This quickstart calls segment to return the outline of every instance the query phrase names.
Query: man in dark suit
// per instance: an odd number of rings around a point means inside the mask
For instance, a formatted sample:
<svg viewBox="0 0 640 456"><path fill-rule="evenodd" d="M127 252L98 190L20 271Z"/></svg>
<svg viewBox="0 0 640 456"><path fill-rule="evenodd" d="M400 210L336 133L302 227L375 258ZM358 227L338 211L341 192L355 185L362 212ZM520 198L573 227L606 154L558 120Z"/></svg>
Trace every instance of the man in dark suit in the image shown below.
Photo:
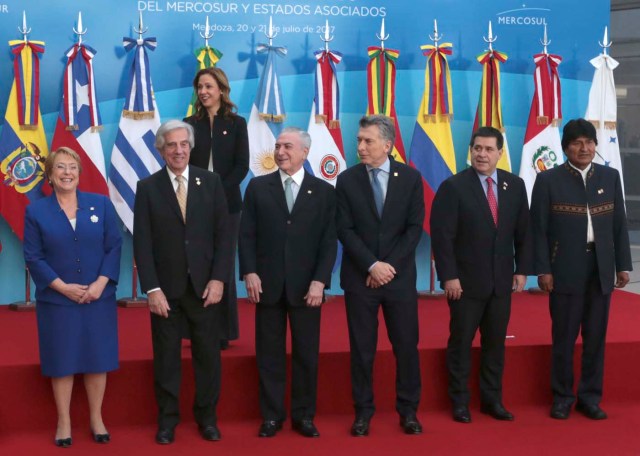
<svg viewBox="0 0 640 456"><path fill-rule="evenodd" d="M335 225L335 193L331 185L305 172L303 165L312 142L309 134L297 128L285 128L276 141L275 158L279 171L252 179L246 189L244 207L241 219L239 242L240 274L244 279L250 301L256 304L256 353L260 382L260 405L263 421L259 430L259 437L273 437L281 428L286 416L284 405L286 377L286 338L287 316L290 322L292 345L292 371L291 414L293 429L307 437L318 437L319 433L313 422L316 406L317 372L320 330L320 307L324 299L324 289L329 287L337 248Z"/></svg>
<svg viewBox="0 0 640 456"><path fill-rule="evenodd" d="M193 130L190 125L178 120L172 120L163 124L157 131L155 144L166 163L166 167L138 183L134 211L134 252L142 289L147 292L151 317L155 393L159 411L156 441L160 444L173 443L174 429L180 419L178 402L181 373L181 330L183 319L187 320L192 339L192 356L196 389L193 410L202 437L207 440L220 440L220 433L217 427L216 410L220 386L219 328L214 305L220 301L223 291L224 281L228 279L229 241L226 229L227 206L223 187L219 175L188 165L190 152L193 145Z"/></svg>
<svg viewBox="0 0 640 456"><path fill-rule="evenodd" d="M512 291L522 291L531 267L532 258L528 203L525 185L522 179L510 173L496 168L503 151L503 137L500 131L492 127L480 127L472 136L470 147L471 167L449 178L440 185L435 197L430 218L432 245L438 276L447 298L450 310L450 332L446 355L449 374L449 395L452 402L452 413L454 421L470 423L468 380L471 366L471 352L472 342L479 328L481 335L481 360L480 377L481 411L497 419L511 421L515 417L504 408L502 401L502 378L504 366L505 338L510 315Z"/></svg>
<svg viewBox="0 0 640 456"><path fill-rule="evenodd" d="M375 411L373 396L373 363L377 347L378 311L382 307L389 338L396 358L396 407L403 430L410 435L422 433L422 427L416 416L421 390L418 344L418 328L415 251L421 236L425 210L421 177L417 171L388 157L396 137L393 119L380 115L373 115L361 118L357 140L360 163L343 172L338 178L336 189L338 206L337 221L338 237L344 246L341 270L341 285L344 290L350 341L352 393L355 405L355 418L351 430L353 436L367 436L369 431L369 422Z"/></svg>
<svg viewBox="0 0 640 456"><path fill-rule="evenodd" d="M593 420L605 419L607 415L599 406L602 396L605 341L611 295L614 287L621 288L627 284L632 266L622 186L618 170L592 163L596 151L597 137L595 127L583 118L567 122L563 130L562 147L569 162L538 175L533 189L531 209L534 230L535 264L540 288L550 293L549 301L552 324L552 357L551 376L553 403L550 414L554 419L567 419L572 405L576 400L573 388L573 354L577 336L581 332L583 345L581 375L577 392L577 410Z"/></svg>

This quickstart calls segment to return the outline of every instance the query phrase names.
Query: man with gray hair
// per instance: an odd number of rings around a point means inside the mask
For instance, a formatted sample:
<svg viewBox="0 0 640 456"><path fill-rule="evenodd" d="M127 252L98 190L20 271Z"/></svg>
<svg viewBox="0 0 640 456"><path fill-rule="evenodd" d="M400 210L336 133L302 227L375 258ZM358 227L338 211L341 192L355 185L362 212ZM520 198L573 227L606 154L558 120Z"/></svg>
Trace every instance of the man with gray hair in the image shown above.
<svg viewBox="0 0 640 456"><path fill-rule="evenodd" d="M343 172L338 178L336 187L337 205L337 233L344 247L341 270L341 285L344 290L350 341L352 393L355 407L355 418L351 430L353 436L366 436L369 432L369 422L375 411L373 396L373 363L377 347L378 313L381 306L396 362L396 407L403 431L408 434L421 434L422 427L416 416L421 390L418 349L418 327L415 252L422 233L425 210L421 175L414 169L389 157L395 138L395 129L392 119L382 115L372 115L361 118L357 139L360 163Z"/></svg>
<svg viewBox="0 0 640 456"><path fill-rule="evenodd" d="M134 252L142 290L147 293L151 318L155 395L159 410L156 440L157 444L171 444L174 440L174 430L179 421L179 394L181 375L181 330L184 320L188 324L191 335L192 358L196 388L193 410L202 437L206 440L220 440L220 433L217 427L216 408L220 386L220 358L217 315L214 307L221 299L230 261L229 238L226 228L227 205L221 179L217 174L189 165L189 157L194 141L193 128L188 124L174 119L162 124L156 134L156 146L166 163L166 167L138 182L134 210Z"/></svg>
<svg viewBox="0 0 640 456"><path fill-rule="evenodd" d="M290 323L292 347L291 416L293 429L305 437L316 437L320 435L313 422L316 406L317 372L319 348L321 305L324 300L324 289L329 288L337 249L335 225L335 193L331 185L305 172L303 165L312 142L308 133L296 128L285 128L275 143L275 158L279 171L252 179L246 190L239 236L240 275L245 282L249 300L256 305L256 354L260 383L260 407L263 420L258 433L260 437L273 437L281 428L286 415L284 406L286 377L286 339L287 317Z"/></svg>

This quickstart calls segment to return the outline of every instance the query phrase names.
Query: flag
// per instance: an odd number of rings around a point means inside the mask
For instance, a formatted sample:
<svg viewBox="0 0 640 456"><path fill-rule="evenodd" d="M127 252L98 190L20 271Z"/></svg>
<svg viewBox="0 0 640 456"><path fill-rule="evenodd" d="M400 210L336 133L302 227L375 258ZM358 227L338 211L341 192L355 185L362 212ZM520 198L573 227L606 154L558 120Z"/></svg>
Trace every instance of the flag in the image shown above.
<svg viewBox="0 0 640 456"><path fill-rule="evenodd" d="M423 229L430 234L430 213L435 193L442 182L456 173L456 164L450 122L453 116L452 91L450 72L446 56L452 54L452 43L442 43L437 47L430 45L420 46L427 59L424 81L424 90L420 107L417 117L410 148L411 165L417 169L422 175L425 206L425 218L423 224Z"/></svg>
<svg viewBox="0 0 640 456"><path fill-rule="evenodd" d="M311 146L307 159L308 163L307 171L335 186L337 177L346 167L342 134L340 126L339 105L339 88L336 73L335 65L342 60L342 54L336 51L323 50L314 53L317 61L315 79L315 94L309 122L308 131L312 139Z"/></svg>
<svg viewBox="0 0 640 456"><path fill-rule="evenodd" d="M154 50L157 45L155 38L137 40L125 37L122 42L126 50L135 52L130 71L127 94L112 152L108 186L111 198L118 214L129 231L133 234L133 212L137 182L162 168L164 162L154 145L156 132L160 125L160 117L154 98L147 49Z"/></svg>
<svg viewBox="0 0 640 456"><path fill-rule="evenodd" d="M402 163L406 163L406 156L403 142L397 118L395 106L395 86L396 72L395 61L399 56L399 51L380 47L373 46L368 48L368 54L370 61L367 67L367 97L368 101L367 110L367 115L378 114L385 115L392 118L394 122L396 139L391 154L395 160Z"/></svg>
<svg viewBox="0 0 640 456"><path fill-rule="evenodd" d="M92 60L96 52L91 47L79 43L74 45L66 52L67 59L63 80L63 96L52 143L52 151L66 145L80 155L82 163L82 176L78 186L80 190L108 195L109 191L107 185L104 155L99 133L101 121L97 101Z"/></svg>
<svg viewBox="0 0 640 456"><path fill-rule="evenodd" d="M215 67L218 61L222 58L223 54L219 50L207 45L196 50L195 55L198 62L198 71L206 68ZM194 90L188 107L186 116L188 117L195 114L195 104L197 100L197 92Z"/></svg>
<svg viewBox="0 0 640 456"><path fill-rule="evenodd" d="M277 71L276 56L284 57L287 53L287 49L283 47L277 47L265 44L259 44L256 51L260 54L267 53L267 59L259 83L258 90L251 111L248 126L250 157L250 168L253 174L257 176L267 174L277 170L274 154L275 139L282 129L282 123L286 116L282 99L282 94Z"/></svg>
<svg viewBox="0 0 640 456"><path fill-rule="evenodd" d="M593 80L589 95L589 100L585 118L596 127L598 143L596 156L594 162L615 168L619 171L623 190L624 185L621 158L616 127L617 117L617 103L613 70L620 64L607 54L601 54L590 61L595 68Z"/></svg>
<svg viewBox="0 0 640 456"><path fill-rule="evenodd" d="M506 133L503 120L501 106L500 75L500 63L504 63L507 59L507 55L501 52L492 49L479 55L477 59L483 66L483 74L479 99L476 112L473 128L474 133L479 127L486 126L491 126L501 131L504 139L503 153L496 167L511 172L511 164ZM466 162L470 165L470 151Z"/></svg>
<svg viewBox="0 0 640 456"><path fill-rule="evenodd" d="M534 74L534 94L530 110L525 136L519 175L524 181L530 203L533 186L538 173L550 168L556 167L564 161L560 139L559 126L561 119L561 91L560 80L557 68L562 59L558 56L544 53L535 55L534 60L536 67Z"/></svg>
<svg viewBox="0 0 640 456"><path fill-rule="evenodd" d="M0 212L21 241L24 234L24 216L26 207L30 202L43 197L42 186L45 176L44 162L49 153L39 105L39 54L44 53L45 43L41 41L12 40L8 43L14 58L14 77L8 101L5 117L5 121L0 138L0 177L2 181L0 188Z"/></svg>

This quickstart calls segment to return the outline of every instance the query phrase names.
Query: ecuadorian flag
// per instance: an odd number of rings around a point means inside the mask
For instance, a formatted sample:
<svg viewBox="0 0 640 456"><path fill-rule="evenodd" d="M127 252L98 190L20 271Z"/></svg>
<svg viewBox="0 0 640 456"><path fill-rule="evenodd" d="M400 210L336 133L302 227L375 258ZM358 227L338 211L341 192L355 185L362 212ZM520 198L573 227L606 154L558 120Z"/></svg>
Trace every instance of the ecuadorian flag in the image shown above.
<svg viewBox="0 0 640 456"><path fill-rule="evenodd" d="M425 88L417 118L410 147L411 164L422 174L425 206L425 219L423 225L423 229L430 234L430 213L435 194L440 184L446 179L456 173L455 155L450 124L453 112L451 85L450 75L446 55L451 55L451 43L443 43L437 47L429 45L420 47L428 59L425 74Z"/></svg>

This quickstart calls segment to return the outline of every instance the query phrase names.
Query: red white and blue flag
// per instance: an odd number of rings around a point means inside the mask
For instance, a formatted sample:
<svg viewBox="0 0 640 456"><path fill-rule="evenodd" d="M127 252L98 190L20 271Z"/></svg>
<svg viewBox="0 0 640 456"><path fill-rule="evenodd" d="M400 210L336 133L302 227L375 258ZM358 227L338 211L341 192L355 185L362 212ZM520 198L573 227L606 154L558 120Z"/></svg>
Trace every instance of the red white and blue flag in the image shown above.
<svg viewBox="0 0 640 456"><path fill-rule="evenodd" d="M323 50L315 53L316 60L315 89L315 95L308 128L308 132L312 138L311 147L307 159L306 168L309 172L335 186L337 177L346 167L342 134L340 126L339 105L339 88L336 73L335 65L342 60L342 54L336 51Z"/></svg>
<svg viewBox="0 0 640 456"><path fill-rule="evenodd" d="M108 195L104 154L99 134L101 121L97 102L93 66L93 58L96 53L91 47L79 43L72 46L66 53L68 60L65 68L63 84L63 96L60 110L52 143L52 151L66 145L81 156L83 171L78 188L85 191Z"/></svg>

